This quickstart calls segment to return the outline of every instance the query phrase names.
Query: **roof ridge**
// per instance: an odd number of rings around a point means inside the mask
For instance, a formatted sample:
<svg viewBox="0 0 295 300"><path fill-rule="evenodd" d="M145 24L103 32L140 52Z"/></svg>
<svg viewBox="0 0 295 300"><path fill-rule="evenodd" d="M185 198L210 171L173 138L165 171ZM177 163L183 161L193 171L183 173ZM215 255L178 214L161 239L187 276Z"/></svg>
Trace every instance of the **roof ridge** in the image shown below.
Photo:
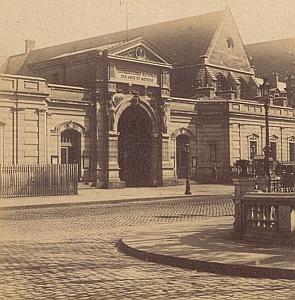
<svg viewBox="0 0 295 300"><path fill-rule="evenodd" d="M162 25L170 23L178 22L191 19L208 16L209 15L219 14L223 13L226 9L227 8L219 10L218 10L199 15L189 16L181 18L168 20L166 21L155 23L147 25L138 26L138 27L129 28L130 31L135 30L139 30L145 28L146 28L157 25ZM60 47L77 43L78 42L84 42L92 40L98 38L106 37L113 34L123 33L126 30L118 30L120 31L115 31L111 32L82 39L67 42L53 45L35 49L30 52L37 52L40 50L42 50L50 48Z"/></svg>
<svg viewBox="0 0 295 300"><path fill-rule="evenodd" d="M248 46L257 45L270 43L277 42L292 40L294 40L295 42L295 36L293 37L285 38L281 39L277 39L265 41L253 43L245 44L246 48Z"/></svg>

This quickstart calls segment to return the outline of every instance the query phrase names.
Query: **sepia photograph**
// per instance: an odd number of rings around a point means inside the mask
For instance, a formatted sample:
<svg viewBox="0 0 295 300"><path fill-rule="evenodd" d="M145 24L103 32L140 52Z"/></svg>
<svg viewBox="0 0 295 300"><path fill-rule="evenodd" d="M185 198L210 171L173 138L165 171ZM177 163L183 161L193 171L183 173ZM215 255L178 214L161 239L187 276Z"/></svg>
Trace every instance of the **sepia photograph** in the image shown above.
<svg viewBox="0 0 295 300"><path fill-rule="evenodd" d="M286 300L295 299L295 0L0 0L0 300L85 299L104 300L129 299L254 300L263 299Z"/></svg>

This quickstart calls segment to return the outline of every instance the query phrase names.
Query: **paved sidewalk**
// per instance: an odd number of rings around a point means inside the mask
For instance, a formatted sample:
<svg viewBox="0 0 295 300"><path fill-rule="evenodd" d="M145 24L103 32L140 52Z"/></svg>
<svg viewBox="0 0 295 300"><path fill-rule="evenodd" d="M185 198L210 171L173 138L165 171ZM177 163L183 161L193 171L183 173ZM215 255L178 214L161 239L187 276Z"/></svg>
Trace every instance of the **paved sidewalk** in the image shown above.
<svg viewBox="0 0 295 300"><path fill-rule="evenodd" d="M0 209L14 208L18 207L45 206L52 206L57 205L64 206L69 205L105 203L120 202L143 200L152 200L159 199L176 198L212 195L221 195L232 194L234 191L234 187L229 185L207 185L191 184L192 195L184 195L185 187L184 185L180 185L167 187L145 188L134 188L116 189L108 190L104 189L88 188L85 186L79 189L79 195L54 196L32 197L8 198L0 198Z"/></svg>
<svg viewBox="0 0 295 300"><path fill-rule="evenodd" d="M235 276L280 279L295 279L295 263L294 248L284 248L272 246L259 246L252 244L247 244L233 239L232 234L232 229L233 217L215 217L202 220L181 222L171 224L153 225L146 228L141 227L137 231L126 236L117 244L119 249L126 254L149 261L195 270Z"/></svg>

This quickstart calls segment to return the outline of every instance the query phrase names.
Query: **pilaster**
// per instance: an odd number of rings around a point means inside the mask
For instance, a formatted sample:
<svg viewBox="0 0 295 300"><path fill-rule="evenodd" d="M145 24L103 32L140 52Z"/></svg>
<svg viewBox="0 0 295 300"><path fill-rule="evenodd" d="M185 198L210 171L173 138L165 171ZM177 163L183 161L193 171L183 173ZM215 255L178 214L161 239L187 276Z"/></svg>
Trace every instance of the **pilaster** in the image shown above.
<svg viewBox="0 0 295 300"><path fill-rule="evenodd" d="M110 130L108 137L108 170L107 168L108 175L108 179L105 187L109 189L120 188L124 188L125 186L125 182L121 181L119 175L119 171L120 169L118 163L118 139L119 133L111 131Z"/></svg>
<svg viewBox="0 0 295 300"><path fill-rule="evenodd" d="M176 181L175 175L174 172L174 167L173 163L171 159L170 150L170 144L169 135L167 134L162 134L161 138L162 148L162 182L163 186L171 185L175 185Z"/></svg>
<svg viewBox="0 0 295 300"><path fill-rule="evenodd" d="M45 164L47 160L46 150L47 148L47 137L46 118L46 109L39 109L37 110L38 116L38 163L41 164Z"/></svg>

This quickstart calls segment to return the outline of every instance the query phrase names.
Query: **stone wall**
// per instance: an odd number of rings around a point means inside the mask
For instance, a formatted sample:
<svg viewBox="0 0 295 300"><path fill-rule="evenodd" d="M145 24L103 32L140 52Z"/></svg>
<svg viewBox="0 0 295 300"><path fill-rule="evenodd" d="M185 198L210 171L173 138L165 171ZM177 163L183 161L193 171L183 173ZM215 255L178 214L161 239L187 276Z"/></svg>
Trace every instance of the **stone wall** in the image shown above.
<svg viewBox="0 0 295 300"><path fill-rule="evenodd" d="M8 75L0 75L0 141L1 145L0 150L1 163L10 164L36 164L57 163L60 158L60 126L65 123L74 124L83 128L83 146L82 144L83 155L89 155L92 150L90 146L89 135L91 119L92 115L91 108L90 95L89 91L81 88L51 85L46 84L45 80L40 78L25 77Z"/></svg>

